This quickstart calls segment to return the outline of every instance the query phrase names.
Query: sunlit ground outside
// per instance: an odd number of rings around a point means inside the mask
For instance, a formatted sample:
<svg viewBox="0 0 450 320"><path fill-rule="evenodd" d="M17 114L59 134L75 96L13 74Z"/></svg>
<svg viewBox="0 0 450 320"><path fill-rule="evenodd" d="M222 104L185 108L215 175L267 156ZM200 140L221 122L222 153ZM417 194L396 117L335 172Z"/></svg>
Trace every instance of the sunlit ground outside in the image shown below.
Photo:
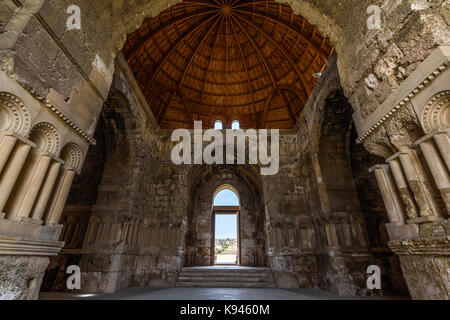
<svg viewBox="0 0 450 320"><path fill-rule="evenodd" d="M216 236L215 241L215 264L237 264L238 262L237 254L238 250L237 235L237 214L217 214L216 217L216 222L215 224L216 228L215 232Z"/></svg>

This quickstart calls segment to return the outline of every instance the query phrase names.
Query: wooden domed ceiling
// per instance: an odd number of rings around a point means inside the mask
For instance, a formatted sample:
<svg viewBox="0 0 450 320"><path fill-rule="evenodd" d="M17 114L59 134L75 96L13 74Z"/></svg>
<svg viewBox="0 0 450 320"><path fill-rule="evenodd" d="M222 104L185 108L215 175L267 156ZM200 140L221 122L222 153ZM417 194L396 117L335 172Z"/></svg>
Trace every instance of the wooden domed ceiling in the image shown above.
<svg viewBox="0 0 450 320"><path fill-rule="evenodd" d="M221 119L228 128L232 120L239 120L242 128L292 128L296 121L316 82L312 74L322 71L333 50L329 41L320 36L316 29L303 18L294 14L290 7L273 1L243 0L186 0L145 21L140 29L129 35L122 51L161 128L192 128L194 120L202 120L204 127L212 127L215 120Z"/></svg>

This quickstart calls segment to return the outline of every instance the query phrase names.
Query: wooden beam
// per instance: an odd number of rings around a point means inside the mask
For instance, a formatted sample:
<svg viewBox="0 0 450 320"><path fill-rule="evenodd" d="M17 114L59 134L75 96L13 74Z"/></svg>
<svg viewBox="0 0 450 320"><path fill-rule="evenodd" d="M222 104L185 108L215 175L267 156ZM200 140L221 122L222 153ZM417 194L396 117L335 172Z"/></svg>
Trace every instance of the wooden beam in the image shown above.
<svg viewBox="0 0 450 320"><path fill-rule="evenodd" d="M147 35L136 44L133 46L133 50L128 54L127 63L129 63L135 56L140 49L154 36L166 28L176 23L195 17L214 13L218 10L200 10L198 11L191 12L179 16L174 19L162 24L154 29Z"/></svg>
<svg viewBox="0 0 450 320"><path fill-rule="evenodd" d="M259 26L250 21L245 18L241 17L237 17L242 20L254 28L273 44L285 57L294 69L295 72L300 80L305 91L307 97L309 97L311 90L307 81L303 74L299 69L297 65L291 56L282 48L278 42L277 42L269 35ZM303 102L306 103L306 101Z"/></svg>
<svg viewBox="0 0 450 320"><path fill-rule="evenodd" d="M193 0L183 0L182 3L185 4L193 4L202 6L206 6L218 9L221 9L221 5L220 5L216 2L212 3L211 1Z"/></svg>
<svg viewBox="0 0 450 320"><path fill-rule="evenodd" d="M232 22L231 24L233 31L233 33L235 37L235 41L237 42L238 48L240 53L244 68L247 74L249 89L250 89L253 107L255 126L256 129L257 127L256 106L255 104L254 97L254 92L251 84L251 80L248 68L246 63L244 54L237 35L236 30Z"/></svg>
<svg viewBox="0 0 450 320"><path fill-rule="evenodd" d="M274 89L265 104L263 112L262 127L264 127L266 122L266 118L268 110L268 108L273 97L277 91L283 90L287 90L292 92L298 97L301 99L302 95L299 90L298 88L293 85L280 85L275 88ZM294 126L296 120L295 116L289 106L287 106L286 100L285 102L286 106L290 115L291 115L291 121L292 119L292 115L295 120L294 121ZM283 99L284 101L284 96Z"/></svg>
<svg viewBox="0 0 450 320"><path fill-rule="evenodd" d="M295 126L296 122L296 118L291 107L289 99L289 96L286 95L286 100L283 101L286 101L287 99L286 108L287 110L291 121L293 126ZM284 96L284 92L280 90L279 89L279 93L282 97Z"/></svg>
<svg viewBox="0 0 450 320"><path fill-rule="evenodd" d="M255 43L253 39L234 16L233 13L231 16L235 22L242 31L255 49L257 54L259 58L263 64L269 77L270 78L274 88L278 87L277 86L277 81L273 75L270 68L269 68L258 47ZM287 103L285 100L285 104L287 105ZM283 99L284 101L284 96Z"/></svg>
<svg viewBox="0 0 450 320"><path fill-rule="evenodd" d="M222 15L221 22L221 23L217 32L216 38L214 42L210 57L209 58L205 75L205 78L203 83L202 92L200 100L200 105L204 104L203 103L203 100L204 92L206 84L206 79L208 75L211 62L212 58L213 55L219 38L220 32L223 26L224 17Z"/></svg>
<svg viewBox="0 0 450 320"><path fill-rule="evenodd" d="M173 92L167 104L163 106L158 114L158 119L157 117L158 124L160 124L166 113L168 108L172 101L177 91L178 90L173 90Z"/></svg>
<svg viewBox="0 0 450 320"><path fill-rule="evenodd" d="M295 33L299 36L305 41L309 43L322 57L322 58L327 59L327 54L318 46L312 40L312 38L307 38L305 35L298 31L298 29L294 27L285 21L273 15L266 13L255 11L248 10L244 9L233 9L234 11L250 15L253 15L261 17L271 21L277 24L280 24ZM316 28L314 26L314 30L313 35L314 36Z"/></svg>
<svg viewBox="0 0 450 320"><path fill-rule="evenodd" d="M199 50L202 48L206 40L219 21L218 19L202 38L200 42L189 58L187 65L184 70L177 87L177 90L184 104L186 109L186 113L188 118L189 126L193 125L193 122L192 113L190 109L190 104L187 104L183 97L181 95L181 89L183 82L192 63ZM161 122L164 117L167 110L167 107L164 113L160 115L161 119ZM174 96L173 94L172 97L169 101L168 107L169 107L171 103Z"/></svg>
<svg viewBox="0 0 450 320"><path fill-rule="evenodd" d="M257 54L264 66L275 89L276 85L277 87L277 82L266 62L261 53L259 48L258 47L255 43L253 39L248 33L244 27L240 24L234 16L234 14L230 15L241 30L246 36L249 41L255 49Z"/></svg>
<svg viewBox="0 0 450 320"><path fill-rule="evenodd" d="M180 44L190 35L194 32L202 27L216 17L219 14L217 14L205 19L200 23L191 27L187 30L180 36L177 39L172 45L169 49L168 52L165 53L163 58L156 67L149 82L148 82L143 91L144 95L150 87L151 88L152 84L160 70L165 63L167 59L171 56Z"/></svg>
<svg viewBox="0 0 450 320"><path fill-rule="evenodd" d="M274 88L269 96L266 101L264 106L263 113L262 124L262 128L265 128L266 118L269 106L272 100L274 95L278 89L277 87L275 88Z"/></svg>

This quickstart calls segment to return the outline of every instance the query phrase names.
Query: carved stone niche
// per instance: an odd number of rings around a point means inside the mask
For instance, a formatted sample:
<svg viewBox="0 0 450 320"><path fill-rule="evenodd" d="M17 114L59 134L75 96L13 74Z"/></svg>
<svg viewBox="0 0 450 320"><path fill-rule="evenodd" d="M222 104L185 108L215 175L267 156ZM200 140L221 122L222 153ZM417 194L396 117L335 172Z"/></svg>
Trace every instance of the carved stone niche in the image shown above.
<svg viewBox="0 0 450 320"><path fill-rule="evenodd" d="M436 129L443 128L450 128L450 90L444 90L434 95L428 102L423 109L421 117L421 122L424 129L426 133L430 133L432 131Z"/></svg>
<svg viewBox="0 0 450 320"><path fill-rule="evenodd" d="M55 156L57 155L60 149L60 137L55 127L51 124L46 122L42 122L34 126L30 133L29 139L35 143L39 152L45 152Z"/></svg>
<svg viewBox="0 0 450 320"><path fill-rule="evenodd" d="M16 133L24 137L27 136L30 129L31 118L28 109L24 104L18 97L13 94L6 92L0 92L0 131Z"/></svg>

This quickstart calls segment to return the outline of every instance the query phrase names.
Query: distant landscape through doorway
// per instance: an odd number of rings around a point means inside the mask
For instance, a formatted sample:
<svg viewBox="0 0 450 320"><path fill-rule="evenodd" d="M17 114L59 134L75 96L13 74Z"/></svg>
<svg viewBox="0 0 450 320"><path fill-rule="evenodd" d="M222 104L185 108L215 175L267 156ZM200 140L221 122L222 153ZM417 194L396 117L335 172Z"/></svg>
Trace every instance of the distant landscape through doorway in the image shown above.
<svg viewBox="0 0 450 320"><path fill-rule="evenodd" d="M219 265L239 265L240 256L239 233L239 199L235 192L230 189L226 188L216 193L214 200L213 214L214 216L214 264Z"/></svg>

